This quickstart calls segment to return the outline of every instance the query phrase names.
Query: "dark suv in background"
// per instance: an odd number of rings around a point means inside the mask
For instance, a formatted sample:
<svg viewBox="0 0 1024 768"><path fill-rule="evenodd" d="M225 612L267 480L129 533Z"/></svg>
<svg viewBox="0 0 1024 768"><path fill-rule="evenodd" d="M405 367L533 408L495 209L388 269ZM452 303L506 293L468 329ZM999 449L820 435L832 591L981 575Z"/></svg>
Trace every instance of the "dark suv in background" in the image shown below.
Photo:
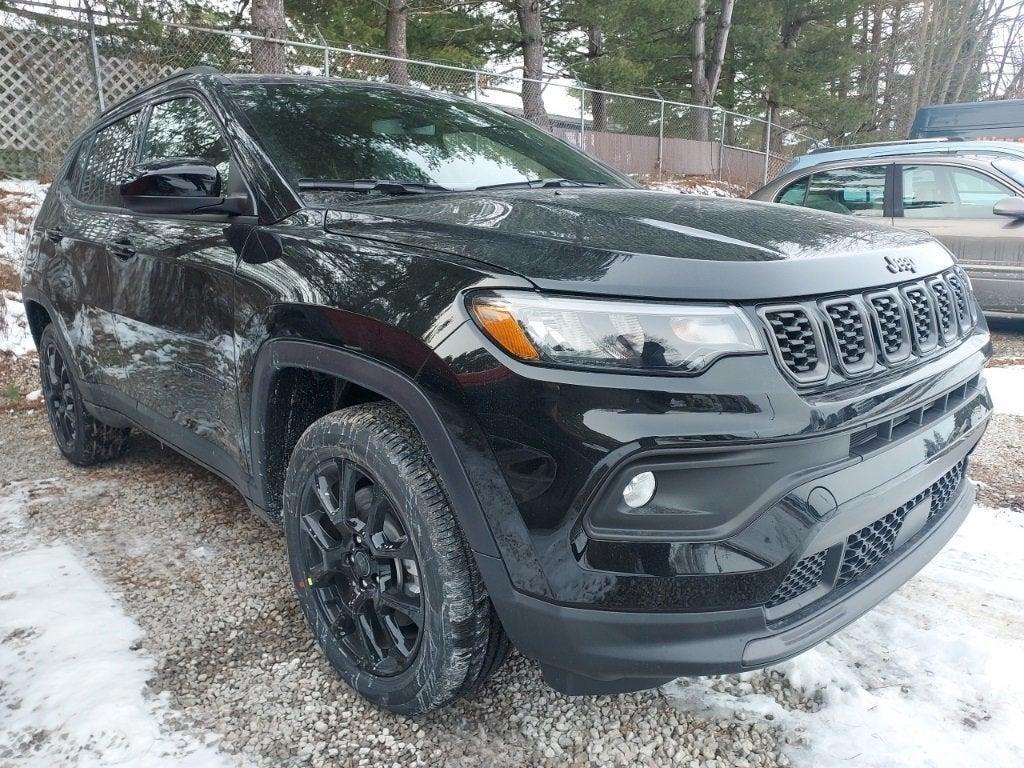
<svg viewBox="0 0 1024 768"><path fill-rule="evenodd" d="M798 208L649 192L525 122L467 100L377 84L194 71L163 81L109 109L73 144L33 227L24 277L24 293L55 441L68 460L83 465L121 455L133 427L152 434L235 485L258 515L284 528L296 594L317 642L340 676L367 698L398 713L424 712L476 687L502 663L511 644L540 663L549 684L566 693L618 692L658 685L676 676L753 669L792 656L834 633L895 589L928 561L961 524L975 497L965 467L991 413L981 371L991 347L966 276L931 237Z"/></svg>

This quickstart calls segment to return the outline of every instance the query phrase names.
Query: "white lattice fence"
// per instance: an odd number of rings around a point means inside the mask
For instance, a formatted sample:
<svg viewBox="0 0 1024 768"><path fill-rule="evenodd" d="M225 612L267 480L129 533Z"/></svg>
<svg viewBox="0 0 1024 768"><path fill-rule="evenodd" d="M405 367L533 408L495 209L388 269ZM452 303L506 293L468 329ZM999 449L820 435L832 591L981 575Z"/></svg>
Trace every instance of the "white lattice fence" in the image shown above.
<svg viewBox="0 0 1024 768"><path fill-rule="evenodd" d="M107 56L100 54L103 91L106 105L111 105L137 91L143 87L168 76L175 71L175 67L154 61L121 57Z"/></svg>
<svg viewBox="0 0 1024 768"><path fill-rule="evenodd" d="M97 96L87 40L65 39L14 29L0 28L0 171L37 173L52 170L69 142L84 128L96 112Z"/></svg>

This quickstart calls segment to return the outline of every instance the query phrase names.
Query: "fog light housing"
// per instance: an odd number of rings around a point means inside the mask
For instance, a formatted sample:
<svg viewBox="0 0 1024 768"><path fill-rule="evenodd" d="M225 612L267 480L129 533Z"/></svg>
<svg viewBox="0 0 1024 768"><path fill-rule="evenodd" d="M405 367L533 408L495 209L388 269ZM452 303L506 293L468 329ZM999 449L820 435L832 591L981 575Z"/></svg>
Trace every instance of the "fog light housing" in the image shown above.
<svg viewBox="0 0 1024 768"><path fill-rule="evenodd" d="M637 508L642 507L650 502L656 492L656 482L653 473L649 471L645 471L634 476L624 488L622 494L625 504L631 508Z"/></svg>

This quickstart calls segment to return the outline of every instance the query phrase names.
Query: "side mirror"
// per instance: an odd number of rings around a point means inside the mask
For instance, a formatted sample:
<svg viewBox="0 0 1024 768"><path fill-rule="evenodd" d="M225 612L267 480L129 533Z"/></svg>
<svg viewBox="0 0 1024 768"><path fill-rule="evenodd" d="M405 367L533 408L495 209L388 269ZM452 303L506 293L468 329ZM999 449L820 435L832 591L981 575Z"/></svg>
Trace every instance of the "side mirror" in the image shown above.
<svg viewBox="0 0 1024 768"><path fill-rule="evenodd" d="M998 201L993 208L994 215L1005 216L1015 218L1024 218L1024 198L1020 197L1009 197Z"/></svg>
<svg viewBox="0 0 1024 768"><path fill-rule="evenodd" d="M219 173L215 167L201 160L184 159L164 161L144 165L137 169L137 174L135 178L121 185L120 194L126 208L140 213L159 214L219 213L233 215L245 213L248 206L245 196L225 197L222 193L222 181Z"/></svg>

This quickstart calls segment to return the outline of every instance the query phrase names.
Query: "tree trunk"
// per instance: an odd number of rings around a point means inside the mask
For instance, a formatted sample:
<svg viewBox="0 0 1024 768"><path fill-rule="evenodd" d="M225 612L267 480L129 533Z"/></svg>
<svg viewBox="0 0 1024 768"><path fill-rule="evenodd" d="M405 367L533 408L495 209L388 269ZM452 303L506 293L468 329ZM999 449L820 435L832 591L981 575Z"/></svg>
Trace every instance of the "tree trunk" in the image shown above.
<svg viewBox="0 0 1024 768"><path fill-rule="evenodd" d="M592 127L593 131L607 131L607 94L591 91ZM604 43L602 29L591 25L588 29L588 44L587 59L592 62L604 55ZM605 88L607 84L598 79L594 86L600 89Z"/></svg>
<svg viewBox="0 0 1024 768"><path fill-rule="evenodd" d="M893 9L891 31L885 66L884 82L885 86L880 114L880 121L888 131L895 133L898 127L898 122L895 115L896 67L900 43L901 20L903 8L902 3L897 3Z"/></svg>
<svg viewBox="0 0 1024 768"><path fill-rule="evenodd" d="M405 0L387 0L385 35L386 54L402 61L390 59L386 62L390 82L402 85L409 85L410 81L407 62L403 60L408 58L407 43L407 29L408 7Z"/></svg>
<svg viewBox="0 0 1024 768"><path fill-rule="evenodd" d="M911 90L908 108L908 112L905 116L905 128L908 129L924 96L923 82L925 75L924 71L927 59L927 54L929 42L928 35L930 24L930 0L924 0L919 22L917 45L917 53L914 70L911 76Z"/></svg>
<svg viewBox="0 0 1024 768"><path fill-rule="evenodd" d="M692 27L691 77L693 104L703 107L712 107L717 91L728 42L734 4L734 0L721 0L714 44L709 60L706 48L706 39L707 9L706 0L697 0L697 14ZM710 141L711 113L710 109L695 109L695 140Z"/></svg>
<svg viewBox="0 0 1024 768"><path fill-rule="evenodd" d="M545 130L551 130L551 124L543 102L543 86L544 46L541 22L541 0L516 0L516 10L521 32L521 40L524 62L524 78L521 92L525 118Z"/></svg>
<svg viewBox="0 0 1024 768"><path fill-rule="evenodd" d="M284 39L287 35L286 19L282 0L252 0L251 13L254 34L266 37ZM262 40L252 40L251 45L254 71L258 73L285 73L287 69L286 47L279 43Z"/></svg>

